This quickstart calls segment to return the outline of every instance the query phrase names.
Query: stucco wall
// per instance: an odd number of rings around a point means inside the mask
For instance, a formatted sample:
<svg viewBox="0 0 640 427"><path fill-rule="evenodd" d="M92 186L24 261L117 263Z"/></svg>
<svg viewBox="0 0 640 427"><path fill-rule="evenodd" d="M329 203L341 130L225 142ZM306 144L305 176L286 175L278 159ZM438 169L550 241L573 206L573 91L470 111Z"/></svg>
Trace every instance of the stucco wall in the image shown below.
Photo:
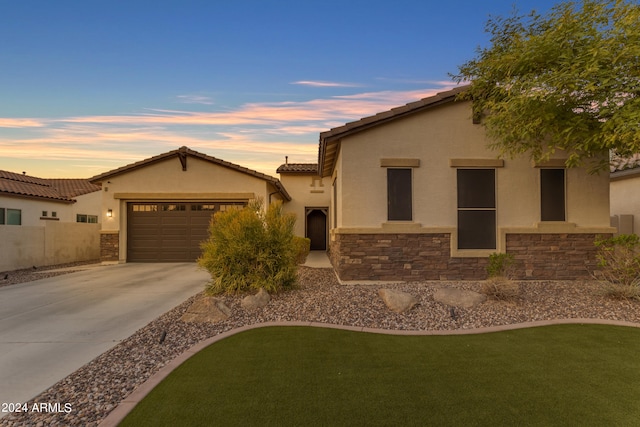
<svg viewBox="0 0 640 427"><path fill-rule="evenodd" d="M96 260L100 258L99 224L72 223L57 221L44 221L42 226L18 226L0 225L0 243L2 241L0 261L0 271L5 271L36 266L46 266L79 261Z"/></svg>
<svg viewBox="0 0 640 427"><path fill-rule="evenodd" d="M456 168L450 166L449 159L495 159L497 154L488 150L483 126L471 123L469 103L452 103L355 134L342 140L340 161L336 169L340 182L338 227L380 227L387 221L386 168L381 166L381 158L405 158L418 159L421 166L413 168L413 222L428 227L456 227L457 220L456 183ZM534 227L540 220L540 172L527 157L504 161L504 167L496 168L497 204L497 227ZM607 227L609 223L609 189L608 175L590 175L581 169L569 169L566 174L566 203L567 221L581 227Z"/></svg>
<svg viewBox="0 0 640 427"><path fill-rule="evenodd" d="M611 215L633 215L633 230L637 235L640 231L640 204L638 201L638 191L640 188L640 174L621 179L611 180L610 185L610 211Z"/></svg>
<svg viewBox="0 0 640 427"><path fill-rule="evenodd" d="M305 208L328 208L330 203L331 189L331 181L329 177L321 178L315 175L289 174L281 174L280 180L293 199L283 206L283 211L296 214L296 221L295 234L302 237L305 237Z"/></svg>
<svg viewBox="0 0 640 427"><path fill-rule="evenodd" d="M137 201L151 201L174 200L188 201L203 200L246 200L260 197L267 203L279 199L272 185L262 179L188 155L187 160L187 170L183 172L181 163L177 157L172 157L108 179L102 183L102 232L118 232L119 240L120 262L126 261L127 245L126 207L128 202ZM105 217L109 208L113 213L112 218Z"/></svg>

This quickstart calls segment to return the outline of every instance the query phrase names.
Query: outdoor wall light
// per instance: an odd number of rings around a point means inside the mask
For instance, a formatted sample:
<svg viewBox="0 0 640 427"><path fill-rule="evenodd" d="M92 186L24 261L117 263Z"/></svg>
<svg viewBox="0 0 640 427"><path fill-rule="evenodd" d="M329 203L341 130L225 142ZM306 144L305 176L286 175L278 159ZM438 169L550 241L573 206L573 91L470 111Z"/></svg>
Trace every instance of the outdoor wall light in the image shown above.
<svg viewBox="0 0 640 427"><path fill-rule="evenodd" d="M112 209L108 209L106 215L107 217L111 218L113 216L113 212Z"/></svg>

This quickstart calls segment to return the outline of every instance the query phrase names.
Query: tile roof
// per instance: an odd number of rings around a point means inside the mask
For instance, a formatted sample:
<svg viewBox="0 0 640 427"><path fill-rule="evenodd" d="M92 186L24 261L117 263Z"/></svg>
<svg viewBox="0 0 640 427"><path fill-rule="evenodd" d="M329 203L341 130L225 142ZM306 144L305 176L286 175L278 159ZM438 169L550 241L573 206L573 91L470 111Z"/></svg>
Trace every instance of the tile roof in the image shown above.
<svg viewBox="0 0 640 427"><path fill-rule="evenodd" d="M370 116L329 130L325 132L320 133L319 152L319 168L321 176L326 176L330 174L333 168L333 164L338 147L339 140L344 137L388 122L415 113L447 103L455 101L458 94L467 90L468 85L464 85L447 91L440 92L433 96L429 97Z"/></svg>
<svg viewBox="0 0 640 427"><path fill-rule="evenodd" d="M0 170L0 194L6 194L20 197L45 199L55 201L70 203L75 202L74 197L100 190L100 187L90 183L87 179L46 179Z"/></svg>
<svg viewBox="0 0 640 427"><path fill-rule="evenodd" d="M282 173L289 174L317 174L318 170L318 163L287 163L283 164L277 168L276 172L280 174Z"/></svg>
<svg viewBox="0 0 640 427"><path fill-rule="evenodd" d="M112 177L132 171L167 159L172 157L185 158L189 156L195 157L225 167L262 179L272 184L287 201L291 200L291 197L283 186L279 179L273 177L239 165L229 162L192 150L185 146L183 146L178 149L174 150L115 169L93 177L88 180L92 183L99 184Z"/></svg>

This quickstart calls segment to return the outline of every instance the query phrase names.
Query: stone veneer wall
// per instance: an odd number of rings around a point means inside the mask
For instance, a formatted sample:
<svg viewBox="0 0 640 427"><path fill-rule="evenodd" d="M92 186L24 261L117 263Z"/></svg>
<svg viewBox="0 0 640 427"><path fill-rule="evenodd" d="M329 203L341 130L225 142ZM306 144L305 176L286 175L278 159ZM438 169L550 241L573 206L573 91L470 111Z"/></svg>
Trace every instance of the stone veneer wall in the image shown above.
<svg viewBox="0 0 640 427"><path fill-rule="evenodd" d="M424 280L484 280L489 257L450 258L450 233L432 234L347 234L335 233L330 248L330 259L341 280L419 281ZM506 239L506 248L508 253L513 253L516 260L515 279L563 280L587 279L596 266L595 234L507 234Z"/></svg>
<svg viewBox="0 0 640 427"><path fill-rule="evenodd" d="M330 259L341 280L373 280L396 281L445 280L477 280L486 278L487 258L450 258L450 233L424 234L342 234L336 233L331 243Z"/></svg>
<svg viewBox="0 0 640 427"><path fill-rule="evenodd" d="M597 234L506 234L506 252L515 255L516 265L513 278L522 279L563 280L590 279L593 271L597 269L597 248L594 244ZM602 236L609 237L612 235L608 234Z"/></svg>
<svg viewBox="0 0 640 427"><path fill-rule="evenodd" d="M100 260L103 262L108 262L119 261L119 232L113 233L100 233Z"/></svg>

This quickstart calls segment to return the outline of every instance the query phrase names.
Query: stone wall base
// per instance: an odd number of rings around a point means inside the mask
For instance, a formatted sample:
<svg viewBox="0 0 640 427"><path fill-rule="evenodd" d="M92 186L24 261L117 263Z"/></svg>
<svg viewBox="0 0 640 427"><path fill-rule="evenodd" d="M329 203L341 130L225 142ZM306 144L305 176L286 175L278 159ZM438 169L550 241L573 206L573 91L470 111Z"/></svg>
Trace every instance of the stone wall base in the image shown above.
<svg viewBox="0 0 640 427"><path fill-rule="evenodd" d="M100 233L100 258L101 262L115 262L119 261L119 232L113 233Z"/></svg>
<svg viewBox="0 0 640 427"><path fill-rule="evenodd" d="M594 244L597 234L506 234L506 252L514 255L516 263L514 274L514 279L565 280L588 279L597 268L597 248Z"/></svg>
<svg viewBox="0 0 640 427"><path fill-rule="evenodd" d="M458 280L484 280L487 276L486 269L488 257L451 258L450 253L450 233L410 234L345 234L335 233L330 248L330 259L340 279L346 281L360 280L389 281ZM514 254L516 262L514 279L549 280L565 280L588 279L596 267L596 259L595 234L508 234L506 238L506 252Z"/></svg>

